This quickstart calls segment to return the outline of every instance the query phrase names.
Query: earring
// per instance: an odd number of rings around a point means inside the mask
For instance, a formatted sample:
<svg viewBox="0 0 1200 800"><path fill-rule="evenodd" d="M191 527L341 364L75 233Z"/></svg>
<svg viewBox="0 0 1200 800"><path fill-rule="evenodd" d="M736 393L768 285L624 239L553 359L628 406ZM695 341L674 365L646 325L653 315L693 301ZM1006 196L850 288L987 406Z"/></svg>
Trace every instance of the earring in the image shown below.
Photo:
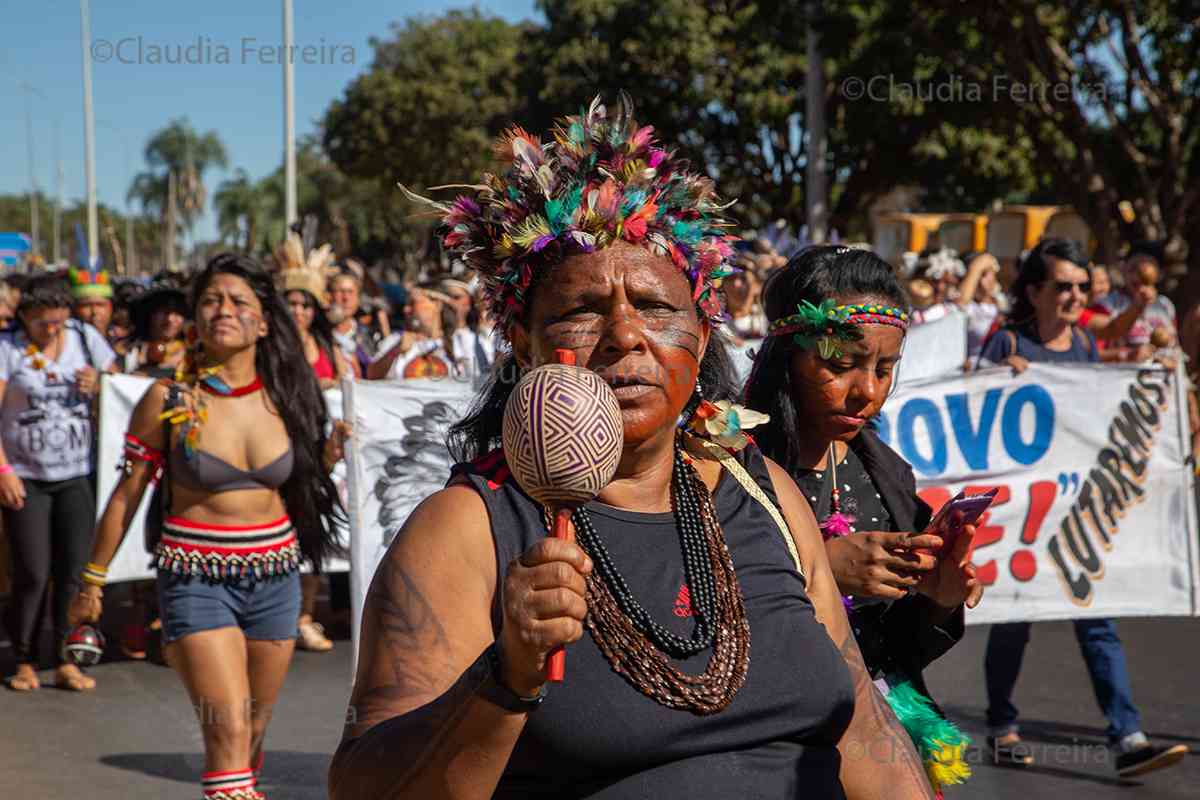
<svg viewBox="0 0 1200 800"><path fill-rule="evenodd" d="M678 425L679 428L686 428L700 405L704 400L703 389L701 381L697 377L692 395L681 413Z"/></svg>

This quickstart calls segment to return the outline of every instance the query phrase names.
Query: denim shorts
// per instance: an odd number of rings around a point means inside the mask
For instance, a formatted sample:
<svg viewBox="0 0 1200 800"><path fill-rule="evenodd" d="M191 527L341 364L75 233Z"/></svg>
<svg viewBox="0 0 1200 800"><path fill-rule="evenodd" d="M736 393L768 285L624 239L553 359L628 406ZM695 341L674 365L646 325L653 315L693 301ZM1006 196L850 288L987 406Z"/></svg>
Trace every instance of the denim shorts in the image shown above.
<svg viewBox="0 0 1200 800"><path fill-rule="evenodd" d="M301 601L300 577L298 571L260 578L251 577L215 582L201 575L180 575L159 569L157 577L157 590L165 643L171 643L189 634L226 627L239 627L250 640L283 640L297 638Z"/></svg>

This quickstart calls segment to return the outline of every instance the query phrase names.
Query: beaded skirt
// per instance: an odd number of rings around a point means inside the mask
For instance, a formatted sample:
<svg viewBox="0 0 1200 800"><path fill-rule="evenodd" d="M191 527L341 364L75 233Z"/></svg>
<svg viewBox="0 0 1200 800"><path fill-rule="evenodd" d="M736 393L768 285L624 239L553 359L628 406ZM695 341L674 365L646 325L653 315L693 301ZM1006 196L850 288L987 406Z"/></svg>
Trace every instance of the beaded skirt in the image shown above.
<svg viewBox="0 0 1200 800"><path fill-rule="evenodd" d="M288 574L299 569L301 557L299 545L290 519L286 516L272 522L247 526L228 526L197 522L172 515L165 520L161 539L156 548L154 562L157 569L180 575L201 576L213 581L236 581L250 577L259 579Z"/></svg>

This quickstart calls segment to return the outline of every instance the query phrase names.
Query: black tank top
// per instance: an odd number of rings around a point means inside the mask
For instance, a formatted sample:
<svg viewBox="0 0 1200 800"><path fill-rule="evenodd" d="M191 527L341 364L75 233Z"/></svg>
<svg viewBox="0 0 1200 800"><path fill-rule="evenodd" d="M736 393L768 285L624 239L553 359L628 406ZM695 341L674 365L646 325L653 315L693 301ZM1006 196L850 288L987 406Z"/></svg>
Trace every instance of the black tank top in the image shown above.
<svg viewBox="0 0 1200 800"><path fill-rule="evenodd" d="M713 497L744 597L751 630L750 662L746 681L725 711L706 717L664 707L643 695L614 672L589 635L567 649L565 682L548 686L548 699L528 720L495 793L495 799L542 797L623 799L844 798L838 777L840 759L835 747L853 714L853 691L847 667L816 617L779 529L766 510L743 490L734 477L723 472ZM688 638L693 629L677 530L672 513L636 513L593 502L587 506L596 529L636 598L660 624ZM467 476L487 505L497 552L498 586L502 588L507 565L546 534L540 506L520 490L498 450L475 462L455 468ZM772 500L776 499L762 455L749 446L737 458ZM707 650L674 665L693 675L703 671L711 653Z"/></svg>

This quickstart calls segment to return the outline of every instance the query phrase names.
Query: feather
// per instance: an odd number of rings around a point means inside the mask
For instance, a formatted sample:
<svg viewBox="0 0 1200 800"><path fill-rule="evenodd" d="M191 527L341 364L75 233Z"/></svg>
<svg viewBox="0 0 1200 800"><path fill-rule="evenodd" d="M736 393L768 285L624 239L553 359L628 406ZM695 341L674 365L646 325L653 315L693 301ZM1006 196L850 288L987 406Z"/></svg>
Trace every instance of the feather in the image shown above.
<svg viewBox="0 0 1200 800"><path fill-rule="evenodd" d="M410 201L433 208L445 214L449 214L452 208L448 205L422 196L415 193L410 190L402 183L397 183L397 186L405 196ZM430 187L434 189L442 187Z"/></svg>
<svg viewBox="0 0 1200 800"><path fill-rule="evenodd" d="M971 776L971 767L965 760L966 748L971 742L955 725L941 715L927 698L907 680L889 688L886 700L914 743L925 765L927 773L934 787L961 783Z"/></svg>
<svg viewBox="0 0 1200 800"><path fill-rule="evenodd" d="M837 536L837 537L844 536L850 533L852 525L855 521L855 517L837 512L833 512L820 523L819 528L824 538L827 539Z"/></svg>
<svg viewBox="0 0 1200 800"><path fill-rule="evenodd" d="M619 204L621 197L617 182L610 177L601 186L595 204L595 211L602 218L609 221L617 217Z"/></svg>
<svg viewBox="0 0 1200 800"><path fill-rule="evenodd" d="M528 251L541 237L550 235L550 230L546 219L540 215L530 215L511 235L513 243Z"/></svg>
<svg viewBox="0 0 1200 800"><path fill-rule="evenodd" d="M653 126L647 125L637 130L630 138L626 145L627 151L631 154L635 154L653 142Z"/></svg>
<svg viewBox="0 0 1200 800"><path fill-rule="evenodd" d="M576 242L584 252L592 252L596 246L596 238L593 234L576 230L572 230L569 234L572 240Z"/></svg>

